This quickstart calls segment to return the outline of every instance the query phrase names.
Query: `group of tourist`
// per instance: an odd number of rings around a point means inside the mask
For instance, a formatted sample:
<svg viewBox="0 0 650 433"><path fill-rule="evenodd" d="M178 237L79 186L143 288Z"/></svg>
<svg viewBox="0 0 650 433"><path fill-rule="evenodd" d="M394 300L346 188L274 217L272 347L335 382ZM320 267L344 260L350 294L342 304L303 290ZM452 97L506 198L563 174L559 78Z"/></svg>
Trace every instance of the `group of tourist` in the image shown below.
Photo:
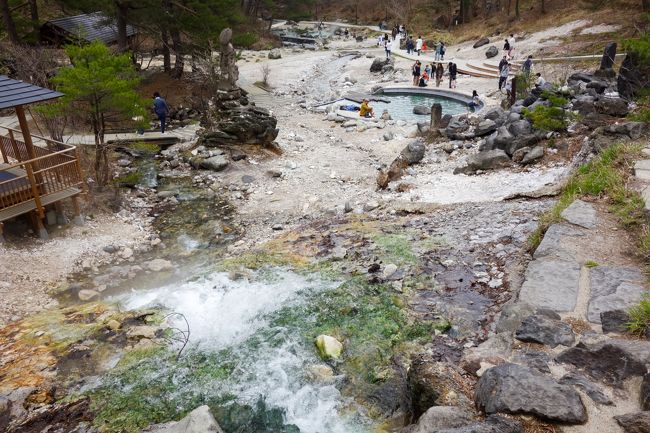
<svg viewBox="0 0 650 433"><path fill-rule="evenodd" d="M436 87L440 87L443 80L445 69L442 63L435 63L427 64L422 70L422 64L419 59L412 65L412 71L413 85L420 87L427 87L430 80L435 77ZM449 83L449 88L456 88L457 73L457 65L450 61L448 65Z"/></svg>
<svg viewBox="0 0 650 433"><path fill-rule="evenodd" d="M512 63L510 63L509 58L514 54L511 47L510 52L506 53L501 60L498 67L499 72L498 89L501 91L505 90L508 95L510 95L512 88L512 82L508 79L511 72ZM521 71L526 80L528 81L532 75L533 63L532 55L529 55L522 65ZM534 86L537 88L541 88L546 82L540 73L536 73L535 76Z"/></svg>

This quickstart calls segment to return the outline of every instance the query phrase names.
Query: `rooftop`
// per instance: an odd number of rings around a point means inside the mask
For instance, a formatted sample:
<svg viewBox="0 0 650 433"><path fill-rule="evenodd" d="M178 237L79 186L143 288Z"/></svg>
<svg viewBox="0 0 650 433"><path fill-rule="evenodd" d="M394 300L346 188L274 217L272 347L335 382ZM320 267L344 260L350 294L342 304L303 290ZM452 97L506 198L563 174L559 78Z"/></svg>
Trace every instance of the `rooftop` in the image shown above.
<svg viewBox="0 0 650 433"><path fill-rule="evenodd" d="M64 17L48 21L45 25L53 26L75 37L89 42L100 41L106 44L110 44L117 41L118 33L117 28L111 19L100 13L93 13L68 17ZM137 33L136 29L132 25L127 25L127 37L131 37Z"/></svg>
<svg viewBox="0 0 650 433"><path fill-rule="evenodd" d="M63 96L62 93L30 84L22 81L12 79L0 74L0 109L9 108L57 98Z"/></svg>

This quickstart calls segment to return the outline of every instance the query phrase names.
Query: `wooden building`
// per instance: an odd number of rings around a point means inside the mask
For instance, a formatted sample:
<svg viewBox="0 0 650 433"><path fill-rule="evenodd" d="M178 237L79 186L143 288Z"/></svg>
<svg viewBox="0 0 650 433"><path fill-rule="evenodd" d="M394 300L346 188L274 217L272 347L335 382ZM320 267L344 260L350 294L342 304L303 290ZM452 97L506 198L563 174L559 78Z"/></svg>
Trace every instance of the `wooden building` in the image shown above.
<svg viewBox="0 0 650 433"><path fill-rule="evenodd" d="M118 37L118 29L115 23L109 18L99 13L80 15L60 18L48 21L41 27L41 36L42 40L59 46L71 43L90 43L98 41L110 46L117 43ZM130 46L138 31L132 25L127 25L126 30L127 41Z"/></svg>
<svg viewBox="0 0 650 433"><path fill-rule="evenodd" d="M20 130L0 126L0 240L2 240L4 222L21 215L28 214L39 236L48 238L44 222L47 207L61 213L61 201L70 198L74 206L76 223L83 223L77 199L83 190L83 177L76 147L30 133L24 106L60 97L61 93L29 84L0 75L0 109L14 109L19 124Z"/></svg>

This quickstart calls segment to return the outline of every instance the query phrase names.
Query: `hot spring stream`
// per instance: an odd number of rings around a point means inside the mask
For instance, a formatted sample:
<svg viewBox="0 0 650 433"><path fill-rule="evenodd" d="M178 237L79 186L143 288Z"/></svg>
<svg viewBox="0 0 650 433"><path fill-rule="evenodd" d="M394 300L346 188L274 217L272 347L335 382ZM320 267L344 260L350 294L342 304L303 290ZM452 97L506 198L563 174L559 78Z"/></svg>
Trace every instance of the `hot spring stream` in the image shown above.
<svg viewBox="0 0 650 433"><path fill-rule="evenodd" d="M158 391L146 397L153 410L160 406L174 405L179 412L192 410L199 403L209 403L226 432L239 431L243 426L259 431L279 431L313 433L346 433L369 431L371 422L361 416L351 400L342 396L337 386L343 378L330 375L318 377L318 371L331 371L318 356L312 339L300 332L301 323L291 323L292 320L310 322L316 319L308 316L309 306L314 297L338 286L340 282L312 278L282 269L255 272L233 281L226 272L215 272L199 277L190 277L179 283L118 295L114 298L124 309L135 310L154 308L182 314L190 325L189 343L178 362L168 354L154 355L137 365L138 374L125 379L125 375L108 375L101 387L119 387L126 397L144 387ZM186 328L185 322L179 318L172 323L182 329Z"/></svg>

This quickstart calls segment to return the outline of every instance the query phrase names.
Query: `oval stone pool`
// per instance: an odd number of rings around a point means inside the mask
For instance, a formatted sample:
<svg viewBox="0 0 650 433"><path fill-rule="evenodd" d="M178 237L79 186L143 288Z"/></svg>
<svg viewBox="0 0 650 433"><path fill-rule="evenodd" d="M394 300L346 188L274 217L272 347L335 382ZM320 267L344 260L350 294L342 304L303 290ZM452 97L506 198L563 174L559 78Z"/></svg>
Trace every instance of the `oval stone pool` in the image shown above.
<svg viewBox="0 0 650 433"><path fill-rule="evenodd" d="M447 114L454 115L465 113L469 111L467 104L459 100L437 95L427 94L385 93L380 96L382 100L387 100L391 102L375 101L369 102L374 111L376 116L380 116L386 109L394 120L417 121L424 121L429 120L429 115L419 115L413 113L413 108L418 105L430 107L435 103L440 103L442 106L442 111L443 115Z"/></svg>

